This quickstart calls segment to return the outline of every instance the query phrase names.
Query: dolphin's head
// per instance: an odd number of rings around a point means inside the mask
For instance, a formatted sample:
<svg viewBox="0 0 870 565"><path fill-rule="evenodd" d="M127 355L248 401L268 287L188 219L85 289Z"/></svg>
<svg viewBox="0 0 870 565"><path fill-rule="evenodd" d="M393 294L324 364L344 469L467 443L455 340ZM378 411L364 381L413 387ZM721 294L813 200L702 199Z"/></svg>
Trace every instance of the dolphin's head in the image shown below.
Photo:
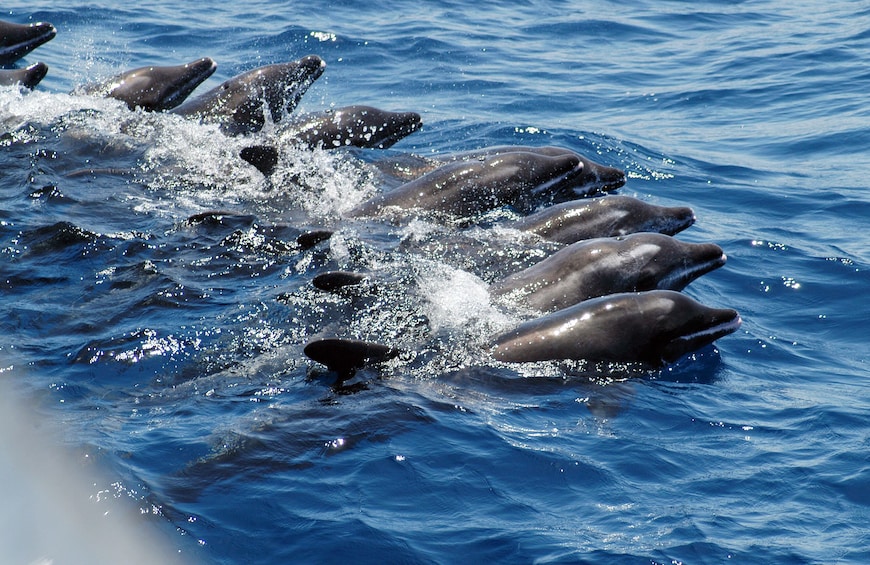
<svg viewBox="0 0 870 565"><path fill-rule="evenodd" d="M320 77L324 70L326 65L322 59L315 55L309 55L296 61L265 66L255 70L256 77L252 84L256 84L262 91L265 103L268 107L273 121L277 122L281 120L285 114L293 111L306 91L316 79Z"/></svg>
<svg viewBox="0 0 870 565"><path fill-rule="evenodd" d="M695 214L692 208L683 206L668 207L655 205L629 196L609 195L605 197L594 199L602 208L607 210L612 223L612 230L614 235L625 235L638 232L656 232L672 236L684 230L694 224L696 220Z"/></svg>
<svg viewBox="0 0 870 565"><path fill-rule="evenodd" d="M398 141L418 130L422 127L422 119L419 113L413 112L386 112L381 117L380 123L377 124L375 133L372 137L372 142L367 147L385 149L390 147Z"/></svg>
<svg viewBox="0 0 870 565"><path fill-rule="evenodd" d="M648 217L644 227L646 231L655 231L672 236L684 230L694 224L696 220L695 214L692 208L683 206L671 207L663 207L655 206L655 212Z"/></svg>
<svg viewBox="0 0 870 565"><path fill-rule="evenodd" d="M0 76L0 85L8 85L19 84L25 88L32 89L47 75L48 67L44 62L38 62L22 69L4 70Z"/></svg>
<svg viewBox="0 0 870 565"><path fill-rule="evenodd" d="M617 189L625 184L626 178L624 171L597 163L566 148L553 146L531 148L531 151L544 155L555 156L572 155L579 161L579 165L573 172L551 187L549 192L553 201L560 202L572 200L580 196L585 196Z"/></svg>
<svg viewBox="0 0 870 565"><path fill-rule="evenodd" d="M140 108L147 111L161 111L168 110L182 103L194 89L215 72L217 64L211 59L206 57L183 65L173 66L153 66L138 68L121 74L105 82L85 87L82 91L88 94L110 97L125 102L131 109Z"/></svg>
<svg viewBox="0 0 870 565"><path fill-rule="evenodd" d="M680 241L670 236L656 233L639 233L619 238L626 244L624 253L631 254L637 261L645 263L638 274L637 291L658 289L671 290L681 290L697 278L724 265L727 258L721 247L712 243L693 243Z"/></svg>
<svg viewBox="0 0 870 565"><path fill-rule="evenodd" d="M584 166L578 154L571 152L566 152L550 155L540 152L529 153L523 152L502 154L501 159L517 158L522 157L528 161L528 172L530 176L530 181L533 185L532 192L537 199L550 200L575 183L577 178L583 175Z"/></svg>
<svg viewBox="0 0 870 565"><path fill-rule="evenodd" d="M25 74L21 84L27 88L33 89L46 75L48 71L48 66L42 62L38 62L24 68Z"/></svg>
<svg viewBox="0 0 870 565"><path fill-rule="evenodd" d="M31 24L16 24L8 22L0 22L0 64L8 64L16 61L37 47L49 41L56 36L57 30L51 23L39 22Z"/></svg>
<svg viewBox="0 0 870 565"><path fill-rule="evenodd" d="M422 120L420 114L413 112L391 112L368 106L350 106L336 111L332 118L339 131L339 138L333 141L337 145L346 145L364 148L388 148L398 141L416 131L422 127Z"/></svg>
<svg viewBox="0 0 870 565"><path fill-rule="evenodd" d="M232 78L221 85L211 104L212 108L205 113L213 111L228 116L229 120L222 121L223 132L230 134L251 133L261 130L265 123L267 108L272 121L278 122L295 108L304 94L310 86L322 73L326 63L318 56L310 55L296 61L263 66Z"/></svg>
<svg viewBox="0 0 870 565"><path fill-rule="evenodd" d="M179 105L203 82L215 72L217 65L212 59L205 57L180 66L156 68L153 76L154 84L151 89L154 110L167 110ZM143 108L148 109L143 103Z"/></svg>
<svg viewBox="0 0 870 565"><path fill-rule="evenodd" d="M574 184L570 187L573 192L568 195L570 199L579 196L585 196L601 192L607 192L618 189L625 184L626 180L625 172L619 169L603 165L590 160L580 155L581 162L583 163L583 174L577 177Z"/></svg>
<svg viewBox="0 0 870 565"><path fill-rule="evenodd" d="M644 308L649 315L647 319L649 324L648 331L651 335L650 360L653 364L673 363L683 356L707 345L724 336L734 332L740 327L742 321L738 313L733 309L708 307L679 292L662 290L638 295L644 297Z"/></svg>

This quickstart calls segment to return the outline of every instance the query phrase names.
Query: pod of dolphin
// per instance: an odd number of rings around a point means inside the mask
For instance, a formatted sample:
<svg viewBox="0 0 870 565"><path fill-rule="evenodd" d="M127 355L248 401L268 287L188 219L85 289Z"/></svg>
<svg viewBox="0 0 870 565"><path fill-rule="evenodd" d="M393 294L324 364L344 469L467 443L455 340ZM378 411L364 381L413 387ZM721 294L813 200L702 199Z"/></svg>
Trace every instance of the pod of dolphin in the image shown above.
<svg viewBox="0 0 870 565"><path fill-rule="evenodd" d="M523 305L542 314L491 340L489 353L495 361L513 363L564 360L644 365L654 368L669 364L737 330L742 320L733 309L708 307L679 292L695 279L724 265L727 257L718 245L685 243L672 237L696 222L692 208L656 206L628 196L606 194L625 184L625 172L593 162L562 147L501 146L431 158L409 155L376 163L384 174L402 184L365 201L345 214L347 221L359 218L405 222L420 213L452 226L506 206L525 215L521 219L503 225L562 247L532 266L493 282L489 288L492 299ZM234 77L202 95L189 99L194 90L215 72L216 64L209 57L172 67L142 67L78 89L74 93L115 98L133 109L174 113L193 120L218 124L224 135L239 136L262 130L268 118L277 123L283 118L297 145L327 149L346 147L386 148L422 127L419 113L391 112L360 105L288 117L310 85L322 74L326 64L314 54L295 61L261 67ZM303 353L338 374L338 386L358 369L396 357L400 351L388 345L338 337L309 341ZM0 21L0 65L8 67L57 34L50 23L18 24ZM33 89L49 70L43 62L21 68L0 68L0 84ZM244 148L239 156L269 177L279 164L280 147L260 144ZM359 284L367 277L361 272L334 271L317 274L313 286L330 293ZM315 231L313 245L331 236L329 231Z"/></svg>

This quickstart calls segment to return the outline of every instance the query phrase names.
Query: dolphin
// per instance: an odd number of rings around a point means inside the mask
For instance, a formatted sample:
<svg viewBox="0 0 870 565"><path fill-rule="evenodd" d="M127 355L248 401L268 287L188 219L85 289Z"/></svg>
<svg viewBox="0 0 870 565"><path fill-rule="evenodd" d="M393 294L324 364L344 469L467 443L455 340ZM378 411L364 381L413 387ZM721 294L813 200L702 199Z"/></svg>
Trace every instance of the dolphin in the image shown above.
<svg viewBox="0 0 870 565"><path fill-rule="evenodd" d="M293 142L311 147L318 147L329 149L352 146L362 148L387 148L420 128L422 124L420 115L414 112L390 112L369 106L355 105L322 112L307 114L292 119L286 134ZM278 163L278 148L270 145L257 145L243 148L240 153L241 158L250 163L267 176L271 175Z"/></svg>
<svg viewBox="0 0 870 565"><path fill-rule="evenodd" d="M608 294L658 289L681 290L696 278L725 264L726 256L718 245L710 243L687 243L666 235L655 233L638 233L622 237L601 238L577 242L562 249L542 261L491 286L490 291L497 296L509 296L539 310L549 312L570 306L582 301Z"/></svg>
<svg viewBox="0 0 870 565"><path fill-rule="evenodd" d="M550 241L568 244L587 239L603 237L621 236L639 232L657 232L673 236L695 223L695 215L692 209L687 207L666 207L654 205L632 197L617 195L608 195L602 197L570 201L557 204L512 223L510 227L523 231L534 233Z"/></svg>
<svg viewBox="0 0 870 565"><path fill-rule="evenodd" d="M504 205L528 205L531 198L551 195L571 186L577 177L583 174L583 166L577 154L567 153L551 156L535 152L521 152L517 151L488 156L478 160L461 160L445 164L431 172L361 204L349 212L349 216L369 216L381 213L392 207L403 209L418 208L463 217L497 208Z"/></svg>
<svg viewBox="0 0 870 565"><path fill-rule="evenodd" d="M491 351L495 359L506 362L530 362L567 359L622 363L639 363L657 367L673 362L685 355L737 330L741 324L741 318L735 310L708 307L679 292L667 290L655 290L639 293L619 293L590 300L525 323L495 338Z"/></svg>
<svg viewBox="0 0 870 565"><path fill-rule="evenodd" d="M41 22L29 24L18 24L4 21L0 21L0 65L7 65L15 62L37 47L49 41L56 36L57 30L51 23Z"/></svg>
<svg viewBox="0 0 870 565"><path fill-rule="evenodd" d="M562 200L579 196L585 196L617 189L625 184L626 178L624 171L597 163L567 148L552 146L535 147L531 146L493 146L475 150L448 154L443 156L425 157L406 155L376 163L377 167L386 174L402 180L412 180L437 168L446 163L461 161L474 161L513 152L529 152L552 156L567 154L575 155L582 163L584 168L583 174L577 177L573 186L573 193L566 192L560 195Z"/></svg>
<svg viewBox="0 0 870 565"><path fill-rule="evenodd" d="M28 89L33 89L45 76L48 70L48 66L44 63L38 62L22 69L0 69L0 86L7 86L19 84Z"/></svg>
<svg viewBox="0 0 870 565"><path fill-rule="evenodd" d="M319 56L309 55L296 61L264 66L238 75L226 81L217 87L173 109L174 113L207 123L219 123L224 132L231 135L256 132L264 127L266 108L274 122L280 121L285 113L291 112L312 83L321 75L325 67L324 61Z"/></svg>
<svg viewBox="0 0 870 565"><path fill-rule="evenodd" d="M181 104L193 91L198 86L215 72L217 65L212 59L206 57L183 65L173 66L148 66L127 71L100 83L85 86L78 91L85 94L115 98L126 103L131 110L138 107L148 111L162 111L171 109Z"/></svg>

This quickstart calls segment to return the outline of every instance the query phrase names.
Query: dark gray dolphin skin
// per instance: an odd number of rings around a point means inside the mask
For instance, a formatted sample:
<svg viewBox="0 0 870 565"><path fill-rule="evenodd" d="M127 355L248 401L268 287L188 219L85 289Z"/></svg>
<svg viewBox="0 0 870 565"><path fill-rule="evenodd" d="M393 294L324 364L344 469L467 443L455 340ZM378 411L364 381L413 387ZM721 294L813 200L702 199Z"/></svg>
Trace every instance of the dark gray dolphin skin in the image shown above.
<svg viewBox="0 0 870 565"><path fill-rule="evenodd" d="M239 154L240 158L252 165L265 176L270 176L277 167L279 160L279 152L277 147L269 145L253 145L255 146L244 147Z"/></svg>
<svg viewBox="0 0 870 565"><path fill-rule="evenodd" d="M598 192L614 190L624 185L626 180L625 171L597 163L586 158L569 149L555 146L534 147L528 146L495 146L478 150L458 153L451 156L447 160L472 160L495 155L500 155L516 151L529 152L552 156L571 154L579 158L583 166L583 174L575 178L574 184L570 187L574 193L564 193L558 196L565 198L590 195Z"/></svg>
<svg viewBox="0 0 870 565"><path fill-rule="evenodd" d="M609 195L601 197L569 201L547 207L541 211L514 222L510 226L522 231L534 233L550 241L568 244L592 238L620 236L641 232L657 232L673 236L696 222L693 210L687 207L666 207L654 205L632 197L619 195Z"/></svg>
<svg viewBox="0 0 870 565"><path fill-rule="evenodd" d="M368 106L356 105L331 110L303 115L293 119L286 135L294 141L308 146L329 149L351 146L361 148L388 148L401 139L420 129L422 122L419 114L412 112L391 112ZM279 156L277 147L266 145L257 145L241 149L240 157L253 165L266 176L271 175L277 165Z"/></svg>
<svg viewBox="0 0 870 565"><path fill-rule="evenodd" d="M85 86L78 91L84 94L108 97L125 102L131 110L137 107L147 111L165 111L180 105L193 91L198 86L215 72L217 65L212 59L206 57L183 65L171 66L151 66L134 69L120 74L100 83Z"/></svg>
<svg viewBox="0 0 870 565"><path fill-rule="evenodd" d="M49 67L44 63L38 62L22 69L0 69L0 86L7 86L19 84L26 88L31 89L35 87L46 75Z"/></svg>
<svg viewBox="0 0 870 565"><path fill-rule="evenodd" d="M494 209L504 205L528 205L530 199L548 196L570 187L578 176L583 174L583 167L577 154L567 153L551 156L535 152L521 152L517 151L488 156L479 160L462 160L449 163L425 175L367 201L350 211L349 216L369 216L381 213L392 207L403 209L421 209L440 212L460 217L467 217L473 214Z"/></svg>
<svg viewBox="0 0 870 565"><path fill-rule="evenodd" d="M726 256L718 245L710 243L687 243L666 235L655 233L640 233L621 237L592 239L569 245L542 261L491 286L490 291L497 296L507 295L539 310L547 312L558 310L598 296L623 292L636 292L656 289L681 290L696 278L725 264Z"/></svg>
<svg viewBox="0 0 870 565"><path fill-rule="evenodd" d="M18 24L4 21L0 21L0 65L7 65L15 62L37 47L54 38L57 32L53 24L42 22L27 24Z"/></svg>
<svg viewBox="0 0 870 565"><path fill-rule="evenodd" d="M272 120L277 122L294 109L311 84L321 75L325 67L324 61L319 56L311 55L292 62L269 65L235 76L217 87L175 108L171 112L207 123L219 123L226 134L234 135L259 131L265 125L265 112L268 108Z"/></svg>
<svg viewBox="0 0 870 565"><path fill-rule="evenodd" d="M354 105L301 116L290 124L290 130L294 139L312 147L322 147L326 149L350 146L365 148L388 148L401 139L421 128L422 122L420 115L414 112L391 112L365 105Z"/></svg>
<svg viewBox="0 0 870 565"><path fill-rule="evenodd" d="M566 192L557 196L563 199L589 195L599 192L615 190L625 184L626 176L622 170L594 162L566 148L551 146L538 147L526 146L493 146L480 149L432 157L404 156L392 161L389 160L376 164L382 172L403 180L412 180L437 168L445 163L460 161L472 161L513 152L529 152L552 156L567 154L575 155L583 164L583 174L577 177L572 188L574 192Z"/></svg>
<svg viewBox="0 0 870 565"><path fill-rule="evenodd" d="M334 232L327 230L312 230L303 233L297 236L296 243L303 249L309 249L324 241L330 239Z"/></svg>
<svg viewBox="0 0 870 565"><path fill-rule="evenodd" d="M656 367L672 362L737 330L741 324L741 318L735 310L708 307L679 292L666 290L655 290L646 292L613 294L590 300L525 323L495 339L491 353L496 360L507 362L529 362L570 359L620 363L640 363Z"/></svg>
<svg viewBox="0 0 870 565"><path fill-rule="evenodd" d="M363 274L347 271L329 271L318 275L313 278L312 283L318 289L329 292L336 292L346 287L359 285L367 278Z"/></svg>
<svg viewBox="0 0 870 565"><path fill-rule="evenodd" d="M353 376L356 370L363 368L368 365L382 362L394 358L399 354L399 350L376 343L352 339L334 338L328 338L309 342L304 349L304 354L311 359L327 366L327 368L338 373L339 383Z"/></svg>

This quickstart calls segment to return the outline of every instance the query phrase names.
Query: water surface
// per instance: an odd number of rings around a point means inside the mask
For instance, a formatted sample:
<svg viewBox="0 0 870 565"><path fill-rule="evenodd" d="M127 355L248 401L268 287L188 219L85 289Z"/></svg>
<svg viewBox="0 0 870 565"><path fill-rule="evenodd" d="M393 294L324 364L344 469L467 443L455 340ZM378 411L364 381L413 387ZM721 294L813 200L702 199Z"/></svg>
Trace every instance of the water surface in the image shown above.
<svg viewBox="0 0 870 565"><path fill-rule="evenodd" d="M641 2L629 9L614 2L332 2L316 6L271 1L180 9L172 3L7 3L4 20L53 22L59 35L19 63L47 62L50 73L34 92L0 91L0 251L3 380L25 399L26 418L58 426L75 462L97 461L107 474L91 481L79 504L108 508L108 499L128 499L185 559L222 563L529 561L659 563L684 562L866 563L870 477L867 375L870 295L867 179L870 10L836 0L823 7L807 2ZM340 213L385 188L369 163L405 153L443 153L501 144L561 145L629 173L621 193L659 204L692 206L699 221L679 238L722 245L729 262L684 290L702 303L738 309L745 323L738 332L662 371L595 380L560 364L508 368L490 362L481 347L493 333L516 322L520 314L490 302L475 257L462 264L434 254L410 253L402 244L453 237L434 224L348 223ZM314 52L328 64L296 112L359 104L420 112L426 126L389 150L341 153L287 151L271 183L236 156L247 141L175 117L131 112L115 102L67 94L75 87L137 66L177 64L210 55L220 67L200 92L255 66L299 58ZM393 343L407 352L387 365L360 372L353 395L331 389L332 376L301 355L307 340L330 333ZM324 295L309 284L316 273L335 268L366 268L383 280L379 293L360 296ZM493 228L498 214L465 234L514 262L518 243ZM336 230L331 240L307 250L295 246L296 235L313 227ZM210 210L231 211L221 222L189 223L188 216ZM255 139L280 140L280 123ZM94 167L127 171L70 175Z"/></svg>

